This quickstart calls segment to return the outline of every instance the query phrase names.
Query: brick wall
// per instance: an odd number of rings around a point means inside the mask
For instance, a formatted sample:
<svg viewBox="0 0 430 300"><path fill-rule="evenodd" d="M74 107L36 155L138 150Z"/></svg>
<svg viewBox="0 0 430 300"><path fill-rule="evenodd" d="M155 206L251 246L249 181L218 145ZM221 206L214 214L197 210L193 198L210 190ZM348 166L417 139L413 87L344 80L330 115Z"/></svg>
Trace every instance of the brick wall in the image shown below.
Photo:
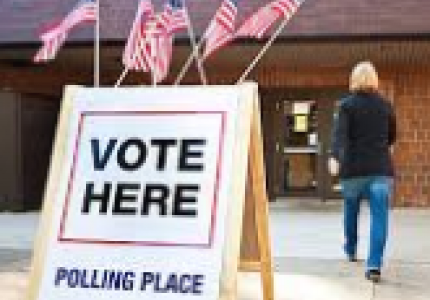
<svg viewBox="0 0 430 300"><path fill-rule="evenodd" d="M400 206L430 206L430 84L430 72L425 69L413 69L393 70L394 94L394 100L398 123L398 142L395 151L395 160L397 172L396 189L396 204Z"/></svg>

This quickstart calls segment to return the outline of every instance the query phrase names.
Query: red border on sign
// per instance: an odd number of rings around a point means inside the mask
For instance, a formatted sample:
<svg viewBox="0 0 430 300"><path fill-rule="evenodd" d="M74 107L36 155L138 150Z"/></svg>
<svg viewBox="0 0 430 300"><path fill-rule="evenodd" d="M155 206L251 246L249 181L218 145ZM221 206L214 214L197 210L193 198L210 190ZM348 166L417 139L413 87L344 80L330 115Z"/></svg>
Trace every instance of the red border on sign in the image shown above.
<svg viewBox="0 0 430 300"><path fill-rule="evenodd" d="M72 166L70 172L65 200L60 223L60 227L57 239L59 243L89 244L125 246L143 246L170 247L211 248L214 240L217 217L217 211L219 192L219 188L222 172L222 157L224 145L226 120L227 112L223 111L86 111L81 113L78 124L78 130L74 146ZM211 220L207 241L200 243L183 243L175 241L170 242L144 241L129 241L81 238L68 238L64 236L69 210L70 202L79 154L80 143L86 117L92 116L103 117L103 116L146 115L201 115L203 114L220 115L221 119L221 124L220 129L216 173L214 185L214 192L211 210Z"/></svg>

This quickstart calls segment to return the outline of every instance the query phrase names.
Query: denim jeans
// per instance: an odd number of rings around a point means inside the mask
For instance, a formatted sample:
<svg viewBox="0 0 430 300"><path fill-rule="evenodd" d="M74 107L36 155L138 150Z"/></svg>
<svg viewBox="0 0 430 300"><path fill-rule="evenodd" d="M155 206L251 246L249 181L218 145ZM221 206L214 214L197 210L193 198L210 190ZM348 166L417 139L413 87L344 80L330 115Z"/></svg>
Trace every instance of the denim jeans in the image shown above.
<svg viewBox="0 0 430 300"><path fill-rule="evenodd" d="M365 176L342 180L341 183L344 200L344 228L345 240L344 250L349 257L353 257L356 255L358 239L358 220L360 205L360 201L364 198L368 199L371 217L370 234L370 246L366 263L367 270L374 269L381 269L383 261L383 256L388 234L388 218L393 180L391 177L377 176Z"/></svg>

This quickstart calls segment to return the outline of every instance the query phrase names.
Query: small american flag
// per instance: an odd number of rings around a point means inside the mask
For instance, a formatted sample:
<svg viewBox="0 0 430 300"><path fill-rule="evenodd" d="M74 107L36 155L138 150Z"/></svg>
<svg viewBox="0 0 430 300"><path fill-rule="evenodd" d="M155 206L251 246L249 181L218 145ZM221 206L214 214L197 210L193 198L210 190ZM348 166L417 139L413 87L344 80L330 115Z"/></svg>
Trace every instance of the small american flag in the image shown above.
<svg viewBox="0 0 430 300"><path fill-rule="evenodd" d="M147 29L147 24L154 21L154 9L151 0L142 0L139 4L138 11L137 13L129 35L123 55L123 62L124 66L131 70L138 70L149 71L148 64L146 60L146 55L144 54L147 50L148 46L145 42L145 36Z"/></svg>
<svg viewBox="0 0 430 300"><path fill-rule="evenodd" d="M278 19L283 18L288 19L292 17L299 7L304 0L276 0L261 8L253 15L245 21L236 34L236 36L243 37L254 37L260 39L271 27Z"/></svg>
<svg viewBox="0 0 430 300"><path fill-rule="evenodd" d="M151 43L153 44L155 48L152 57L153 72L156 82L161 82L166 78L169 72L172 58L174 34L181 30L187 29L190 25L188 13L182 1L183 0L168 0L162 13L157 16L157 30L153 35Z"/></svg>
<svg viewBox="0 0 430 300"><path fill-rule="evenodd" d="M156 82L160 82L164 80L169 72L173 50L173 37L174 33L180 30L188 28L189 24L188 14L181 0L168 0L162 12L155 15L152 7L144 13L140 12L136 17L138 19L132 29L128 43L129 50L126 50L123 56L123 63L128 69L137 71L152 72ZM151 2L148 0L143 0L143 2Z"/></svg>
<svg viewBox="0 0 430 300"><path fill-rule="evenodd" d="M33 61L37 63L49 61L55 59L57 53L67 38L69 31L79 24L86 22L92 22L97 20L97 4L95 0L81 0L69 14L60 22L40 35L40 38L44 44L42 46L33 58Z"/></svg>
<svg viewBox="0 0 430 300"><path fill-rule="evenodd" d="M205 38L206 42L205 45L205 49L203 57L205 59L217 50L224 46L228 43L233 40L234 36L235 27L235 23L238 11L238 0L224 0L219 8L216 13L210 25Z"/></svg>
<svg viewBox="0 0 430 300"><path fill-rule="evenodd" d="M169 72L173 53L173 44L174 34L178 31L188 28L189 24L188 14L181 0L168 0L162 12L156 16L153 22L149 23L145 35L146 37L144 42L146 46L146 51L143 53L147 64L147 68L153 72L153 75L156 82L161 82L166 78Z"/></svg>
<svg viewBox="0 0 430 300"><path fill-rule="evenodd" d="M141 31L142 33L138 40L139 46L139 54L136 59L132 69L136 71L152 72L156 82L161 82L167 75L170 65L173 49L173 37L164 30L159 28L159 24L157 19L151 19L146 23Z"/></svg>

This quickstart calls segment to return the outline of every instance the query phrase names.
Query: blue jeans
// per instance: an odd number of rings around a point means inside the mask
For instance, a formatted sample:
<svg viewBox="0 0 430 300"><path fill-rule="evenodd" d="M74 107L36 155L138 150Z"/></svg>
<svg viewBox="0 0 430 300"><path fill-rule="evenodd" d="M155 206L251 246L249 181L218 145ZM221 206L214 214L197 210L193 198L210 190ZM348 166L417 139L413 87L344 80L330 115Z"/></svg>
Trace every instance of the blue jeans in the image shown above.
<svg viewBox="0 0 430 300"><path fill-rule="evenodd" d="M383 256L388 234L388 219L391 193L392 189L393 181L392 177L376 176L364 176L343 180L341 182L342 192L344 199L344 227L345 241L344 250L349 257L353 257L356 255L358 239L358 220L360 205L360 201L364 198L369 199L369 204L371 217L370 236L370 247L366 264L367 270L382 268Z"/></svg>

